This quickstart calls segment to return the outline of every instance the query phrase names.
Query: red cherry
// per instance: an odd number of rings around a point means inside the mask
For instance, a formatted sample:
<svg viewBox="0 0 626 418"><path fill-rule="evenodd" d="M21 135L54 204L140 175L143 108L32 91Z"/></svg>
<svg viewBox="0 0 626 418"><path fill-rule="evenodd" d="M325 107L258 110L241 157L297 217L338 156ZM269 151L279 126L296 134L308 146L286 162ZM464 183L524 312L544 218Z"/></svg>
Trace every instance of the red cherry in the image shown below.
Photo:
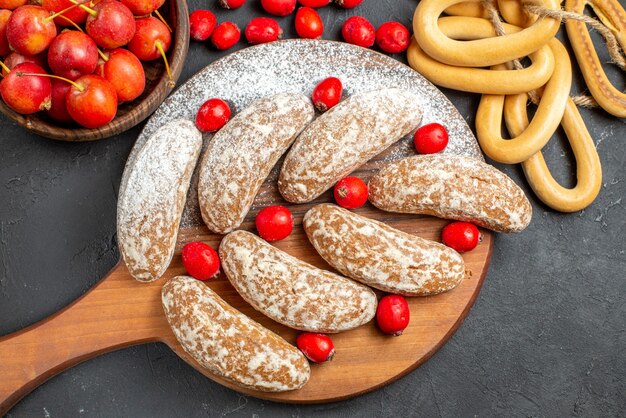
<svg viewBox="0 0 626 418"><path fill-rule="evenodd" d="M201 132L214 132L222 128L228 121L231 115L231 111L229 105L224 101L218 98L212 98L202 104L196 116L196 125Z"/></svg>
<svg viewBox="0 0 626 418"><path fill-rule="evenodd" d="M6 34L6 32L8 21L11 15L11 11L5 9L1 9L0 12L0 56L5 57L11 52Z"/></svg>
<svg viewBox="0 0 626 418"><path fill-rule="evenodd" d="M190 37L196 41L204 41L210 37L214 30L217 23L215 15L211 12L207 10L196 10L190 14Z"/></svg>
<svg viewBox="0 0 626 418"><path fill-rule="evenodd" d="M348 9L353 8L357 6L362 3L363 0L335 0L335 3L344 8Z"/></svg>
<svg viewBox="0 0 626 418"><path fill-rule="evenodd" d="M98 61L98 50L94 41L87 35L78 31L65 31L57 36L51 44L48 51L48 65L54 74L73 80L77 79L83 75L90 74L95 71Z"/></svg>
<svg viewBox="0 0 626 418"><path fill-rule="evenodd" d="M414 133L414 144L417 152L421 154L428 154L437 153L445 149L448 143L448 133L443 125L436 123L431 123L421 127Z"/></svg>
<svg viewBox="0 0 626 418"><path fill-rule="evenodd" d="M352 16L345 21L342 27L342 35L345 41L352 44L368 48L374 44L375 38L375 30L372 24L366 19L360 16Z"/></svg>
<svg viewBox="0 0 626 418"><path fill-rule="evenodd" d="M298 335L296 339L296 343L299 350L311 361L317 363L321 363L332 360L335 353L334 345L331 339L326 334L305 332Z"/></svg>
<svg viewBox="0 0 626 418"><path fill-rule="evenodd" d="M296 0L261 0L261 4L264 10L269 13L278 16L286 16L290 14L295 10L296 4Z"/></svg>
<svg viewBox="0 0 626 418"><path fill-rule="evenodd" d="M376 43L381 50L388 53L399 53L405 51L408 47L410 40L410 35L408 30L405 26L398 22L386 22L381 25L376 32Z"/></svg>
<svg viewBox="0 0 626 418"><path fill-rule="evenodd" d="M119 103L129 102L137 98L143 93L146 83L144 69L139 59L131 52L125 49L120 48L110 51L105 51L104 55L109 59L105 62L101 60L96 73L103 77L111 83L116 91Z"/></svg>
<svg viewBox="0 0 626 418"><path fill-rule="evenodd" d="M157 10L164 4L165 0L119 0L136 16L144 16L148 15Z"/></svg>
<svg viewBox="0 0 626 418"><path fill-rule="evenodd" d="M399 295L387 295L380 300L378 304L376 315L377 322L379 327L383 333L390 334L397 336L401 335L408 325L410 320L410 311L409 306L405 298Z"/></svg>
<svg viewBox="0 0 626 418"><path fill-rule="evenodd" d="M250 44L257 44L270 42L278 40L282 35L283 32L277 21L271 18L263 17L258 17L252 19L245 28L245 37Z"/></svg>
<svg viewBox="0 0 626 418"><path fill-rule="evenodd" d="M151 16L140 19L136 19L136 30L135 34L128 44L128 49L142 61L149 61L161 58L162 56L160 48L167 53L171 44L171 35L166 25L157 18Z"/></svg>
<svg viewBox="0 0 626 418"><path fill-rule="evenodd" d="M25 62L29 62L37 65L43 68L45 68L47 64L47 59L45 53L40 54L32 56L28 55L23 55L16 52L11 52L6 58L4 62L5 66L12 70L16 65ZM2 72L2 76L4 76L8 73L3 69Z"/></svg>
<svg viewBox="0 0 626 418"><path fill-rule="evenodd" d="M444 227L442 233L442 239L443 243L460 253L473 250L477 245L480 239L480 233L478 229L474 224L467 222L452 222Z"/></svg>
<svg viewBox="0 0 626 418"><path fill-rule="evenodd" d="M312 100L314 105L320 112L324 112L338 104L341 99L343 86L342 85L341 80L335 77L328 77L320 82L314 89L312 93Z"/></svg>
<svg viewBox="0 0 626 418"><path fill-rule="evenodd" d="M211 43L219 50L224 50L228 49L232 47L239 42L241 34L240 30L236 24L232 22L223 22L215 28L214 32L211 36Z"/></svg>
<svg viewBox="0 0 626 418"><path fill-rule="evenodd" d="M99 46L106 49L114 49L125 45L129 43L135 34L136 29L134 16L130 9L120 2L116 0L102 0L93 7L94 14L89 15L86 22L86 32L96 43Z"/></svg>
<svg viewBox="0 0 626 418"><path fill-rule="evenodd" d="M199 280L205 281L214 277L219 273L220 265L219 255L214 249L205 243L201 242L192 242L185 245L182 250L182 259L184 267L191 276Z"/></svg>
<svg viewBox="0 0 626 418"><path fill-rule="evenodd" d="M355 209L364 205L368 198L368 189L366 184L360 178L349 176L340 180L334 187L334 196L338 205L348 209Z"/></svg>
<svg viewBox="0 0 626 418"><path fill-rule="evenodd" d="M298 4L299 3L303 6L309 7L316 8L324 7L330 3L330 0L298 0Z"/></svg>
<svg viewBox="0 0 626 418"><path fill-rule="evenodd" d="M65 81L56 79L51 79L51 107L47 111L48 116L58 122L69 123L74 121L67 110L66 101L66 97L71 87L71 85Z"/></svg>
<svg viewBox="0 0 626 418"><path fill-rule="evenodd" d="M57 29L52 19L50 19L50 12L40 6L26 5L17 8L12 13L7 23L6 34L9 45L14 50L24 55L35 55L40 53L47 49L57 34Z"/></svg>
<svg viewBox="0 0 626 418"><path fill-rule="evenodd" d="M269 242L281 240L289 236L293 229L293 218L289 209L283 206L270 206L261 210L257 215L255 221L257 230L262 238Z"/></svg>
<svg viewBox="0 0 626 418"><path fill-rule="evenodd" d="M80 7L74 7L70 9L69 8L75 5L69 0L41 0L41 6L48 11L55 13L60 12L65 10L62 15L54 18L54 21L57 25L65 27L73 26L72 22L81 26L86 20L89 13Z"/></svg>
<svg viewBox="0 0 626 418"><path fill-rule="evenodd" d="M245 4L246 0L219 0L219 2L220 6L226 9L235 9L240 7L244 4Z"/></svg>
<svg viewBox="0 0 626 418"><path fill-rule="evenodd" d="M115 117L117 110L117 94L112 84L105 79L97 75L85 75L75 81L77 86L72 86L66 97L66 104L68 112L75 121L82 126L88 128L97 128L107 124Z"/></svg>
<svg viewBox="0 0 626 418"><path fill-rule="evenodd" d="M46 77L33 75L21 75L24 74L46 74L45 70L36 64L25 62L15 66L11 72L0 81L0 95L5 103L16 112L22 114L30 114L50 108L51 103L51 86L50 79Z"/></svg>
<svg viewBox="0 0 626 418"><path fill-rule="evenodd" d="M324 30L324 26L320 16L313 8L307 7L302 7L297 10L295 21L295 27L296 31L301 38L310 39L317 39L321 37Z"/></svg>
<svg viewBox="0 0 626 418"><path fill-rule="evenodd" d="M0 0L0 9L15 10L15 9L28 3L28 0Z"/></svg>

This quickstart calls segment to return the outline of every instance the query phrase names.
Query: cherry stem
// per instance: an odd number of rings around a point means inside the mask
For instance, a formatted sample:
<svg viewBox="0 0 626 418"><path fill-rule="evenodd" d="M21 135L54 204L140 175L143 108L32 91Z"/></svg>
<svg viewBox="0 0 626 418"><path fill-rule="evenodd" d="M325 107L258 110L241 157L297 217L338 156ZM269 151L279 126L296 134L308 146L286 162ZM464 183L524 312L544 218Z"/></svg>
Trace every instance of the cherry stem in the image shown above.
<svg viewBox="0 0 626 418"><path fill-rule="evenodd" d="M78 5L81 9L90 14L91 16L96 17L98 13L94 10L84 5L86 4L83 3L88 3L89 1L90 0L83 1L85 2L80 2L76 0L71 0L69 1L75 5ZM94 5L93 1L90 5Z"/></svg>
<svg viewBox="0 0 626 418"><path fill-rule="evenodd" d="M79 31L84 33L83 29L73 21L65 16L61 15L57 17L59 17L67 21L68 22L75 28Z"/></svg>
<svg viewBox="0 0 626 418"><path fill-rule="evenodd" d="M10 73L11 70L1 61L0 60L0 65L1 69L7 72L8 73Z"/></svg>
<svg viewBox="0 0 626 418"><path fill-rule="evenodd" d="M44 19L45 23L56 18L57 17L66 17L63 14L77 7L79 7L90 1L91 0L85 0L81 2L76 2L72 1L73 5L66 8L60 11L55 13Z"/></svg>
<svg viewBox="0 0 626 418"><path fill-rule="evenodd" d="M30 73L18 72L16 73L18 77L25 76L37 76L51 78L58 79L69 83L81 92L85 89L75 82L66 78L55 75L48 74Z"/></svg>
<svg viewBox="0 0 626 418"><path fill-rule="evenodd" d="M173 32L172 29L167 22L159 12L160 11L156 10L154 12L159 19L160 20L163 22L171 34Z"/></svg>
<svg viewBox="0 0 626 418"><path fill-rule="evenodd" d="M106 62L110 59L98 48L97 49L98 53L101 59L105 62Z"/></svg>
<svg viewBox="0 0 626 418"><path fill-rule="evenodd" d="M169 81L168 83L168 87L173 88L174 88L176 84L171 74L171 73L168 61L166 55L165 51L161 42L162 41L156 41L154 46L158 49L162 56L164 60L167 74L168 74Z"/></svg>

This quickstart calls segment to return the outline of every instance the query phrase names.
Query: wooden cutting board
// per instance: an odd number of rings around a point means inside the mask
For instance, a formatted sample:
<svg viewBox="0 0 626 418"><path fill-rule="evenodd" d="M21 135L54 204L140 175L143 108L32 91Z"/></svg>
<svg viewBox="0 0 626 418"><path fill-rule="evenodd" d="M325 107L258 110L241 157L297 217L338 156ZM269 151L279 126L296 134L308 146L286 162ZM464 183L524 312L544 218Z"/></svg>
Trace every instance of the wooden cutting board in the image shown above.
<svg viewBox="0 0 626 418"><path fill-rule="evenodd" d="M312 366L311 380L300 390L284 393L265 393L241 389L207 372L184 352L167 324L161 304L160 291L166 279L184 273L179 251L185 243L198 240L205 241L217 249L222 236L211 234L199 221L195 185L192 184L174 258L163 279L150 284L135 282L121 262L90 291L64 310L22 331L0 338L0 416L42 382L58 373L92 357L121 348L149 342L164 342L183 359L211 379L246 394L276 401L303 403L337 401L373 390L406 374L424 362L447 341L465 318L477 296L487 271L493 244L493 234L482 229L483 240L476 249L464 255L467 271L466 277L455 290L436 296L409 299L411 314L410 325L401 337L383 335L373 322L354 330L332 336L337 352L331 363ZM436 121L445 124L451 134L447 152L482 158L475 140L465 122L445 96L413 70L386 56L347 44L325 41L290 40L245 49L209 66L191 79L166 101L147 124L127 162L133 164L136 151L153 131L168 120L178 117L191 118L200 103L210 97L221 97L230 101L236 112L256 98L276 91L300 91L309 95L316 82L328 75L335 75L342 79L348 93L393 86L412 89L423 95L424 123ZM273 204L287 205L294 214L295 231L286 239L275 244L279 248L318 267L332 270L318 255L306 237L301 224L304 213L315 204L333 201L329 191L310 204L291 205L282 200L275 187L280 161L264 184L242 228L254 232L254 217L261 208ZM447 221L431 217L395 214L379 211L368 204L355 212L387 223L392 227L439 242L441 230ZM228 303L293 343L297 333L258 313L240 297L225 277L221 276L207 283ZM408 136L353 173L366 180L386 163L414 154ZM254 79L266 81L260 84L250 83Z"/></svg>

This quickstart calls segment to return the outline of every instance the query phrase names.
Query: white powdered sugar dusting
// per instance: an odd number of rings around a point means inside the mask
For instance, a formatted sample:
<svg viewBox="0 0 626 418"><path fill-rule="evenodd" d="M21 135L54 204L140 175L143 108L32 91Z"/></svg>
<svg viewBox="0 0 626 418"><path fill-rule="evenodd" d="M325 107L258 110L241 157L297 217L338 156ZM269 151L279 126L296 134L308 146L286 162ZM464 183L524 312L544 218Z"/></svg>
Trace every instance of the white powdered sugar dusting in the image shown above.
<svg viewBox="0 0 626 418"><path fill-rule="evenodd" d="M371 50L340 42L317 40L285 40L247 48L225 57L209 65L170 95L150 119L138 139L129 161L133 159L145 141L160 127L170 121L180 118L193 120L200 105L209 98L218 97L228 101L234 114L242 110L255 101L263 97L288 92L305 94L308 98L316 84L323 79L332 76L341 78L344 88L344 98L352 95L387 88L395 88L414 93L416 102L415 106L423 111L422 124L438 122L447 127L450 139L445 153L472 156L479 159L483 158L477 142L466 123L450 101L432 84L409 67L389 57ZM410 136L406 136L368 164L368 168L379 169L388 162L414 154ZM202 223L195 189L192 185L182 221L182 227L194 226ZM281 162L270 173L266 182L276 189L276 181ZM205 134L205 140L211 139L211 134Z"/></svg>

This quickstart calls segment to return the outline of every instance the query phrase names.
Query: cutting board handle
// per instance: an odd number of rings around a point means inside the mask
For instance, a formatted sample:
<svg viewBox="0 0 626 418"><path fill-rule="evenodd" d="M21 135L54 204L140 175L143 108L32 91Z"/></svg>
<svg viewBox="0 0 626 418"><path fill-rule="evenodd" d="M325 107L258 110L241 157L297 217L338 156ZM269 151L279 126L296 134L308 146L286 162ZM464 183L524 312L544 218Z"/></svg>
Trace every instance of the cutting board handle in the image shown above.
<svg viewBox="0 0 626 418"><path fill-rule="evenodd" d="M4 414L23 397L43 382L66 369L100 354L136 344L161 340L165 329L169 328L161 307L160 298L161 280L150 284L139 283L130 276L123 263L119 263L107 276L82 297L67 307L46 319L18 332L0 338L0 417Z"/></svg>

